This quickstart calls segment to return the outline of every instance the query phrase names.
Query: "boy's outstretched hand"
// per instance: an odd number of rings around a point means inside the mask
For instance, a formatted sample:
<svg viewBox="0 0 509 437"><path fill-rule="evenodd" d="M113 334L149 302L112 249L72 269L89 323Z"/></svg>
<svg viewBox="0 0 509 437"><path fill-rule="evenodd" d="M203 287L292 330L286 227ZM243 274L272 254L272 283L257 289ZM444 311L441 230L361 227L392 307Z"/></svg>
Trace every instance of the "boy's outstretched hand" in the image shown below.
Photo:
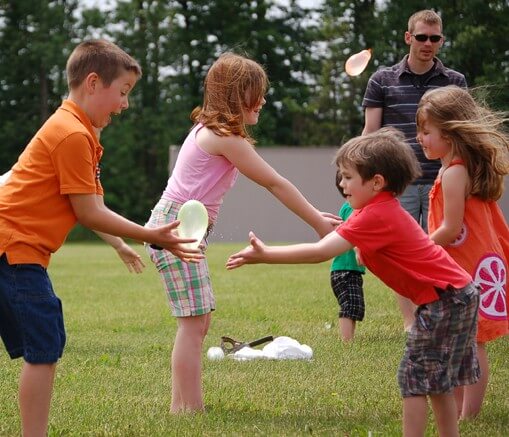
<svg viewBox="0 0 509 437"><path fill-rule="evenodd" d="M180 238L174 231L180 223L178 220L157 228L152 228L152 230L156 235L156 239L151 246L156 249L166 249L176 256L182 259L183 261L197 263L205 256L200 248L192 249L183 245L186 243L192 243L196 242L196 239Z"/></svg>
<svg viewBox="0 0 509 437"><path fill-rule="evenodd" d="M145 265L140 255L129 246L125 243L115 248L119 256L128 268L129 272L134 273L142 273Z"/></svg>
<svg viewBox="0 0 509 437"><path fill-rule="evenodd" d="M231 270L240 267L245 264L254 264L258 263L263 262L263 257L266 250L266 246L260 239L255 236L254 232L250 231L249 234L249 238L250 246L248 246L242 250L230 256L226 264L226 269Z"/></svg>

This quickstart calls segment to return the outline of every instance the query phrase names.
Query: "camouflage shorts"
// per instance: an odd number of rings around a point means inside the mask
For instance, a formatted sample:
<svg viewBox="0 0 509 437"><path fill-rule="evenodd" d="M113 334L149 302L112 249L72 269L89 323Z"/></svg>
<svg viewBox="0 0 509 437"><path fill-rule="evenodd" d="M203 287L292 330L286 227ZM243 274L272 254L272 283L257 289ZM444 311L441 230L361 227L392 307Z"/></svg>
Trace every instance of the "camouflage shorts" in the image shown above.
<svg viewBox="0 0 509 437"><path fill-rule="evenodd" d="M471 284L459 290L441 291L439 300L418 307L415 314L416 320L407 338L405 352L398 371L398 381L402 397L447 393L457 386L473 384L479 379L480 373L476 347L477 315L479 303L479 290Z"/></svg>

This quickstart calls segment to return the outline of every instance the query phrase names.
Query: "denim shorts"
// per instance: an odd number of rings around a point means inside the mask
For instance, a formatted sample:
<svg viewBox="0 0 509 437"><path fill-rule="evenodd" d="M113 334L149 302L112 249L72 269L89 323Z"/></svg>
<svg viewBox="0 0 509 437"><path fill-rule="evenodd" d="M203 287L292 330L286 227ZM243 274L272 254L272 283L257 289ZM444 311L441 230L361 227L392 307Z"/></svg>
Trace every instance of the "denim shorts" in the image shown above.
<svg viewBox="0 0 509 437"><path fill-rule="evenodd" d="M26 362L34 364L48 364L57 362L62 355L66 340L61 301L55 294L46 269L38 264L8 264L5 254L0 257L0 335L9 354L12 359L23 357Z"/></svg>

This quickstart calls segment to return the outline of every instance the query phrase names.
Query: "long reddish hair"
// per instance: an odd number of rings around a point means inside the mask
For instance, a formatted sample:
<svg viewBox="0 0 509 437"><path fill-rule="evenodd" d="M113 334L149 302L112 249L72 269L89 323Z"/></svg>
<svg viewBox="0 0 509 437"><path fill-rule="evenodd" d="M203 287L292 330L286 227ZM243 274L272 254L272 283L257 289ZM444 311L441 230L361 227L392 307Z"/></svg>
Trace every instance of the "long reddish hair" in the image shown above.
<svg viewBox="0 0 509 437"><path fill-rule="evenodd" d="M204 94L203 105L194 109L191 114L191 120L195 123L201 123L220 136L240 135L254 145L255 141L247 132L243 117L243 110L250 110L256 108L260 103L268 88L268 79L265 71L261 65L254 61L243 56L228 52L221 55L213 64L208 71L204 84Z"/></svg>
<svg viewBox="0 0 509 437"><path fill-rule="evenodd" d="M507 113L492 110L479 98L475 98L466 90L453 85L427 91L421 99L418 106L416 118L418 132L422 131L423 117L425 113L430 122L440 129L442 136L448 138L451 143L453 153L462 159L467 169L471 185L469 195L476 196L487 201L496 201L502 196L504 188L504 178L509 172L509 135L503 125L509 121Z"/></svg>

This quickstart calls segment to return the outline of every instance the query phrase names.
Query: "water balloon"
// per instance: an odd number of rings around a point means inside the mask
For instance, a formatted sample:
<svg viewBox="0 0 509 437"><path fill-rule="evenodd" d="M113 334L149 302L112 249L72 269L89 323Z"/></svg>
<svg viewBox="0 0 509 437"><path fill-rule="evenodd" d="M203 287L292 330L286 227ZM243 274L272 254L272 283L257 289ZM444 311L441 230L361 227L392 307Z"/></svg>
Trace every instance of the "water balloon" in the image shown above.
<svg viewBox="0 0 509 437"><path fill-rule="evenodd" d="M355 76L359 75L364 71L368 64L371 58L371 49L365 49L353 55L348 58L345 64L345 70L347 74L351 76Z"/></svg>
<svg viewBox="0 0 509 437"><path fill-rule="evenodd" d="M177 229L180 237L196 239L196 242L192 243L187 243L187 247L194 249L198 248L205 234L208 227L208 214L204 205L199 200L189 200L182 205L177 215L177 219L180 223Z"/></svg>
<svg viewBox="0 0 509 437"><path fill-rule="evenodd" d="M207 357L211 360L220 360L224 358L225 356L225 354L223 350L219 347L210 347L207 352Z"/></svg>

